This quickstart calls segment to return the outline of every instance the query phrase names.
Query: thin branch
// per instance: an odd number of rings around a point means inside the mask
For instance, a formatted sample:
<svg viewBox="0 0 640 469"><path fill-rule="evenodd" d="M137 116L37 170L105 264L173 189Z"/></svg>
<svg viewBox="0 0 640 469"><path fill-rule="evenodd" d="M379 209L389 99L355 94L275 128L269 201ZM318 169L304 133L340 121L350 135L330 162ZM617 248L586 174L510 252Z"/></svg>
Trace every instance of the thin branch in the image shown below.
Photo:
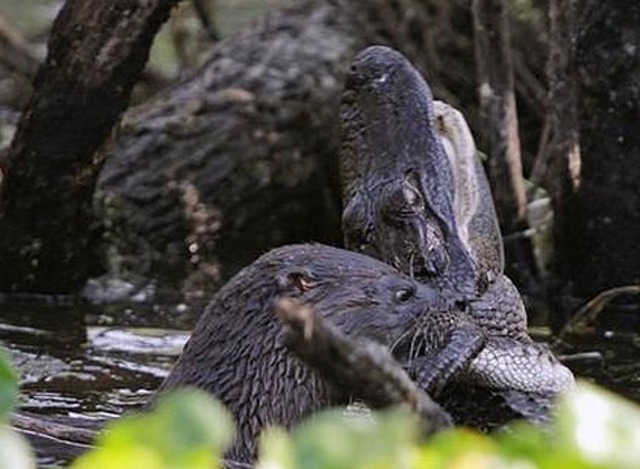
<svg viewBox="0 0 640 469"><path fill-rule="evenodd" d="M29 49L26 40L10 27L9 23L0 14L0 66L5 68L10 71L20 74L30 79L34 77L38 66L38 62Z"/></svg>
<svg viewBox="0 0 640 469"><path fill-rule="evenodd" d="M45 418L16 413L11 416L11 425L18 430L25 432L29 432L37 435L60 440L70 444L83 445L89 450L99 432L91 429L77 427L69 425L58 423Z"/></svg>
<svg viewBox="0 0 640 469"><path fill-rule="evenodd" d="M307 364L317 369L326 380L342 389L346 388L372 408L378 408L394 405L404 404L420 418L421 428L425 436L452 425L451 417L412 381L400 365L391 355L386 347L367 340L349 338L316 314L313 308L290 299L282 299L275 304L275 313L286 326L286 342L288 347Z"/></svg>
<svg viewBox="0 0 640 469"><path fill-rule="evenodd" d="M563 327L557 339L562 340L571 335L583 335L592 333L600 314L607 304L616 298L623 296L640 294L640 284L636 285L630 285L617 287L609 289L600 293L581 307Z"/></svg>
<svg viewBox="0 0 640 469"><path fill-rule="evenodd" d="M507 6L505 0L473 0L473 8L478 84L481 114L484 128L488 129L488 140L490 147L490 173L493 183L497 209L503 224L516 225L526 218L526 199L522 169L515 98Z"/></svg>

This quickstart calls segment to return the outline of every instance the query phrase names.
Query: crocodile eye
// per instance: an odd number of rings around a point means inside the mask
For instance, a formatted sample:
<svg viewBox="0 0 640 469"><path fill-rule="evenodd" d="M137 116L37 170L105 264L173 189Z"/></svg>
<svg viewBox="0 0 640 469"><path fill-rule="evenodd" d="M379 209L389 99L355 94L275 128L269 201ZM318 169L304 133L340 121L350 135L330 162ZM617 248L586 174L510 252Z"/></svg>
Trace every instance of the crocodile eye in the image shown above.
<svg viewBox="0 0 640 469"><path fill-rule="evenodd" d="M382 214L386 221L394 225L403 226L407 221L412 219L421 214L424 210L424 201L423 197L419 191L405 182L400 186L392 187L382 199Z"/></svg>
<svg viewBox="0 0 640 469"><path fill-rule="evenodd" d="M424 196L420 190L421 185L420 182L420 176L415 171L411 170L405 175L405 179L403 183L403 196L405 204L413 210L413 211L420 212L424 211L425 203Z"/></svg>
<svg viewBox="0 0 640 469"><path fill-rule="evenodd" d="M396 301L403 303L409 301L414 296L415 292L413 288L403 288L401 289L396 291L394 296L395 296Z"/></svg>
<svg viewBox="0 0 640 469"><path fill-rule="evenodd" d="M420 211L423 209L424 205L423 197L417 189L411 186L406 185L403 189L404 206L408 209L415 211Z"/></svg>

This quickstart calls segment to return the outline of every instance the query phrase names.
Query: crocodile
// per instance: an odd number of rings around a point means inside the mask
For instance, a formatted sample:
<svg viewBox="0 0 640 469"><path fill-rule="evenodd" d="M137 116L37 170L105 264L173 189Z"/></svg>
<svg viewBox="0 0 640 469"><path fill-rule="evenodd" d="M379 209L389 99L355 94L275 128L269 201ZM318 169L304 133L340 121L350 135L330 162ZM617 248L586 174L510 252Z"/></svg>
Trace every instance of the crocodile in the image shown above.
<svg viewBox="0 0 640 469"><path fill-rule="evenodd" d="M439 322L431 318L416 337L416 359L407 365L420 385L437 396L452 381L490 389L505 397L509 404L529 416L534 415L530 408L516 408L527 399L510 397L538 393L551 397L573 385L573 374L557 360L546 346L534 343L527 333L527 316L521 296L504 271L502 240L490 188L468 126L461 113L445 103L434 101L430 88L420 74L402 54L388 47L374 46L361 51L354 60L346 81L340 109L341 126L340 167L343 207L342 223L345 247L382 260L414 278L438 289L460 306L461 312L443 312Z"/></svg>

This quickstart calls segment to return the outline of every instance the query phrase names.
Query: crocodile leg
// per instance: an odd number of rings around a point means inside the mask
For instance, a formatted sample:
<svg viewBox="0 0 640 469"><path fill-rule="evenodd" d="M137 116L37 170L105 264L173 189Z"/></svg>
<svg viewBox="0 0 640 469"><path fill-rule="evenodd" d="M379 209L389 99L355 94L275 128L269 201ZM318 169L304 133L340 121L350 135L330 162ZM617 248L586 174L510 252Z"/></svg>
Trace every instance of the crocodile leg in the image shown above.
<svg viewBox="0 0 640 469"><path fill-rule="evenodd" d="M426 391L429 395L437 397L449 381L464 375L466 371L481 353L487 342L487 336L477 325L470 321L466 313L453 307L446 310L434 311L421 318L417 327L417 332L408 342L407 364L406 368L419 387Z"/></svg>
<svg viewBox="0 0 640 469"><path fill-rule="evenodd" d="M487 341L484 335L477 327L470 326L457 328L448 336L447 341L443 348L432 355L427 355L416 358L411 364L415 381L421 389L426 390L429 395L437 398L446 384L468 368L481 351Z"/></svg>

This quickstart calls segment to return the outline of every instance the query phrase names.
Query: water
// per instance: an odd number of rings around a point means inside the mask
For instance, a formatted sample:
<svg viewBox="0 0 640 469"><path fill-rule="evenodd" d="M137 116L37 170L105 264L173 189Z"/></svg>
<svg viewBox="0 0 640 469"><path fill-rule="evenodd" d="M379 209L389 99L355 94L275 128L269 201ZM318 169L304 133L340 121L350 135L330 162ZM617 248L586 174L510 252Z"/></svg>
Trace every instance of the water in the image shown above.
<svg viewBox="0 0 640 469"><path fill-rule="evenodd" d="M38 416L63 418L63 422L92 427L123 414L140 409L167 374L187 339L199 312L199 307L188 307L182 304L163 306L98 307L87 305L55 305L33 302L9 304L0 302L0 340L10 352L20 376L21 390L20 411ZM640 338L637 334L618 331L602 331L597 334L559 347L558 352L565 362L577 375L598 383L640 403L640 369L639 356ZM77 451L68 452L39 438L31 438L39 452L39 465L65 464Z"/></svg>
<svg viewBox="0 0 640 469"><path fill-rule="evenodd" d="M629 332L608 330L589 337L583 338L557 348L560 357L572 370L577 376L599 384L636 402L640 403L640 350L640 335L636 332Z"/></svg>
<svg viewBox="0 0 640 469"><path fill-rule="evenodd" d="M8 349L19 375L21 390L20 412L30 415L53 417L64 417L62 423L94 427L120 415L140 409L168 373L174 360L180 353L197 315L196 311L181 305L174 307L105 308L99 309L86 305L49 305L34 303L9 304L0 302L0 342ZM64 464L71 455L37 438L33 438L39 452L40 465Z"/></svg>

